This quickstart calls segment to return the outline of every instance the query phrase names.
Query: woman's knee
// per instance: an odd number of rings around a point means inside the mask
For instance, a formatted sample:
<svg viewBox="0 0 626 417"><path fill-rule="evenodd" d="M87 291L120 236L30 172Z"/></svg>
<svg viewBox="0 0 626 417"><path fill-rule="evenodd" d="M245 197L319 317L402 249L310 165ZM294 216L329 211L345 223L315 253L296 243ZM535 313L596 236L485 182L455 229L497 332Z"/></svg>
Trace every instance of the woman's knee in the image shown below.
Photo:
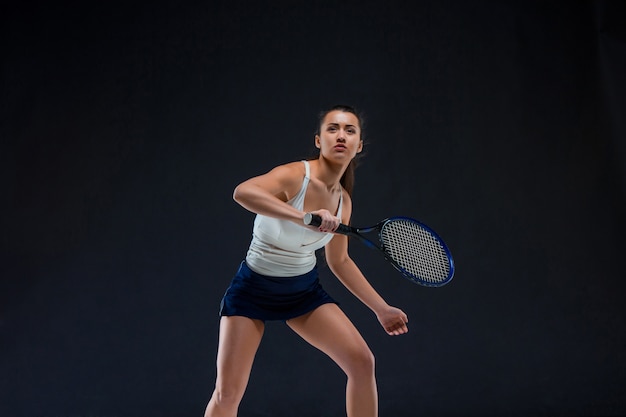
<svg viewBox="0 0 626 417"><path fill-rule="evenodd" d="M348 357L348 361L344 369L346 373L349 377L357 377L361 378L375 375L375 357L369 348L365 347L352 351Z"/></svg>

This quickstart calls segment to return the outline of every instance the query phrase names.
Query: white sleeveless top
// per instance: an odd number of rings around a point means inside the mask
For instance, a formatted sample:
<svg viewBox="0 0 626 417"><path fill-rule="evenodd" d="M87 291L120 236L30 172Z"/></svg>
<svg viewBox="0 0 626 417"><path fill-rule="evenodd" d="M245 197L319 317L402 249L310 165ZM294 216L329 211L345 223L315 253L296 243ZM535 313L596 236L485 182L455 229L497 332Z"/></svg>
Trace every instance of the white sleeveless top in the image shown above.
<svg viewBox="0 0 626 417"><path fill-rule="evenodd" d="M254 222L253 235L246 257L246 263L253 271L266 276L285 277L301 275L311 271L316 264L315 251L325 246L333 237L333 233L322 233L289 221L257 214ZM298 209L303 210L305 197L310 178L310 169L308 161L304 161L306 172L300 192L286 203ZM342 192L336 216L341 217L343 197Z"/></svg>

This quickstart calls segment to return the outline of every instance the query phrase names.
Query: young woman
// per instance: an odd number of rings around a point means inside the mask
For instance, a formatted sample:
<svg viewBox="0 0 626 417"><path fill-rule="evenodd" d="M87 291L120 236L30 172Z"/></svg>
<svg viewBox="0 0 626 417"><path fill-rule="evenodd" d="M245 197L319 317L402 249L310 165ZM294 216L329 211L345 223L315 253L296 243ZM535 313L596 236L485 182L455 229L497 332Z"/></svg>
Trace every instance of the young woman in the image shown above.
<svg viewBox="0 0 626 417"><path fill-rule="evenodd" d="M374 356L361 335L334 301L322 288L318 280L315 251L324 247L326 262L333 273L352 293L375 313L380 323L390 336L407 333L407 316L402 310L388 305L370 284L348 254L348 237L333 233L340 223L349 224L352 211L351 196L355 156L363 150L362 121L356 110L348 106L335 106L320 115L319 130L315 136L315 145L319 150L319 157L315 160L294 162L278 166L267 173L247 180L236 187L233 198L242 206L256 215L252 240L246 256L225 294L222 303L215 389L206 409L205 417L235 417L246 388L254 358L262 337L266 320L282 320L305 340L328 355L347 374L346 407L348 417L373 417L378 415L378 406ZM307 211L321 216L322 222L318 228L304 226L303 219Z"/></svg>

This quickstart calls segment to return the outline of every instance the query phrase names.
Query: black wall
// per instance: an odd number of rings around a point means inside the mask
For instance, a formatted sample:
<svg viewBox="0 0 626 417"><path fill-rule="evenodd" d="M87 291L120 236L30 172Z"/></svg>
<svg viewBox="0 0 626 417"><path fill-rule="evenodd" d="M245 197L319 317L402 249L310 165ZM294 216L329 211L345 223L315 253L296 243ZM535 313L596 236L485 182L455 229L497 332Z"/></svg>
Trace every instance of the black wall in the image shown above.
<svg viewBox="0 0 626 417"><path fill-rule="evenodd" d="M368 124L365 155L356 177L353 224L367 225L394 214L420 218L444 236L454 254L458 273L447 287L431 289L411 285L372 251L354 243L352 254L381 295L410 314L410 334L395 339L386 336L372 315L322 268L322 282L360 329L377 357L381 416L626 416L626 316L623 267L626 170L626 7L624 1L541 1L243 2L170 2L61 4L28 2L1 6L0 181L2 192L0 287L0 415L10 417L200 417L214 384L219 301L249 244L253 216L231 200L233 186L278 164L312 155L317 112L337 102L353 104L365 111ZM280 323L269 323L241 410L241 416L342 416L344 376L330 360L303 342Z"/></svg>

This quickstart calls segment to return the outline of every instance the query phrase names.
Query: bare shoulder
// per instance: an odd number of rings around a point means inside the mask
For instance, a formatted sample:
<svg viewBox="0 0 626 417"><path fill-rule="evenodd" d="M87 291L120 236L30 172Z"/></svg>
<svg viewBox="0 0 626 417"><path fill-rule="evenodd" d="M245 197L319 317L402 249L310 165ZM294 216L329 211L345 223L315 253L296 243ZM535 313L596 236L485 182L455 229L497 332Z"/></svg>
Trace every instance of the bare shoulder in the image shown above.
<svg viewBox="0 0 626 417"><path fill-rule="evenodd" d="M266 175L273 177L277 180L284 184L300 184L305 175L305 168L303 163L298 161L299 162L290 162L285 164L279 165L270 170Z"/></svg>
<svg viewBox="0 0 626 417"><path fill-rule="evenodd" d="M286 201L300 189L305 173L304 163L300 162L291 162L274 167L266 173L250 179L245 183L257 185L270 192L276 196Z"/></svg>
<svg viewBox="0 0 626 417"><path fill-rule="evenodd" d="M304 176L305 172L305 168L304 164L300 161L296 161L290 162L274 167L270 172L274 172L280 175L292 175L297 176L301 175Z"/></svg>

